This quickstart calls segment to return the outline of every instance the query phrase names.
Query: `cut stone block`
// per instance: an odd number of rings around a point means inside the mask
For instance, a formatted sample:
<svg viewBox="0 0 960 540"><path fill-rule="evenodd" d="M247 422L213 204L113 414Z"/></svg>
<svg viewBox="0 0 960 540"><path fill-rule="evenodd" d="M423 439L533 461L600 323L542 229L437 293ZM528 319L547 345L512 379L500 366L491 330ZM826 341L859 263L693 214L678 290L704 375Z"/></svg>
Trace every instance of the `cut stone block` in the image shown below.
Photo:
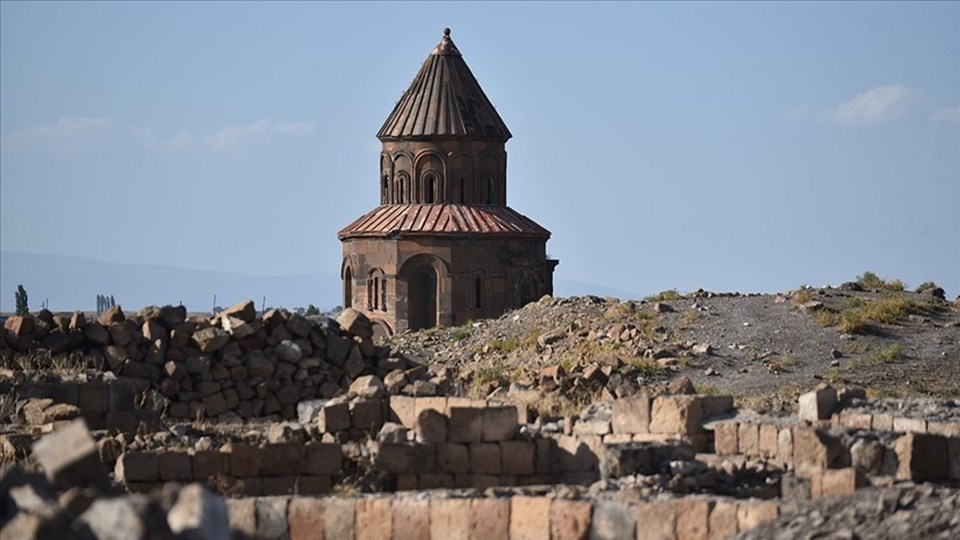
<svg viewBox="0 0 960 540"><path fill-rule="evenodd" d="M429 501L424 499L398 498L393 501L392 508L392 520L393 538L399 539L406 538L412 539L416 538L421 539L430 538L430 516Z"/></svg>
<svg viewBox="0 0 960 540"><path fill-rule="evenodd" d="M689 497L680 499L675 502L676 520L676 530L677 538L692 539L701 539L705 540L708 538L710 506L710 502L702 499L694 499Z"/></svg>
<svg viewBox="0 0 960 540"><path fill-rule="evenodd" d="M213 540L227 540L231 539L227 508L223 499L206 489L200 484L192 484L182 488L178 493L176 501L167 515L167 522L172 532L185 538L201 538Z"/></svg>
<svg viewBox="0 0 960 540"><path fill-rule="evenodd" d="M614 400L612 407L612 429L614 433L636 434L649 432L651 409L651 400L648 395L642 393L636 396Z"/></svg>
<svg viewBox="0 0 960 540"><path fill-rule="evenodd" d="M702 433L701 425L703 417L702 402L700 397L692 395L669 395L656 397L653 401L650 428L650 432L682 435Z"/></svg>
<svg viewBox="0 0 960 540"><path fill-rule="evenodd" d="M550 509L551 499L546 497L515 496L511 500L509 539L514 540L550 540Z"/></svg>
<svg viewBox="0 0 960 540"><path fill-rule="evenodd" d="M471 472L475 474L486 474L499 475L502 469L500 449L499 445L495 443L473 443L469 445L470 463Z"/></svg>
<svg viewBox="0 0 960 540"><path fill-rule="evenodd" d="M513 406L506 406L502 407L489 407L482 409L482 441L502 441L512 439L516 433L519 427L517 413L517 408Z"/></svg>
<svg viewBox="0 0 960 540"><path fill-rule="evenodd" d="M636 540L660 540L677 538L676 533L676 521L675 506L673 502L641 502L636 505L637 511L637 517Z"/></svg>
<svg viewBox="0 0 960 540"><path fill-rule="evenodd" d="M708 537L712 540L722 540L734 537L737 532L737 506L736 502L720 500L714 503L710 511L708 527Z"/></svg>
<svg viewBox="0 0 960 540"><path fill-rule="evenodd" d="M430 500L430 537L454 540L469 540L470 519L464 519L470 516L470 499L440 499Z"/></svg>
<svg viewBox="0 0 960 540"><path fill-rule="evenodd" d="M97 486L105 489L109 484L106 471L100 461L97 447L83 420L75 420L33 444L33 455L44 471L49 482L60 490L75 486Z"/></svg>
<svg viewBox="0 0 960 540"><path fill-rule="evenodd" d="M803 421L815 423L821 420L829 419L837 406L838 400L836 390L828 385L822 384L812 391L801 395L798 400L799 408L799 418Z"/></svg>
<svg viewBox="0 0 960 540"><path fill-rule="evenodd" d="M811 496L814 498L836 495L845 495L854 493L856 489L864 487L868 484L866 478L861 471L852 467L840 469L830 469L811 475Z"/></svg>
<svg viewBox="0 0 960 540"><path fill-rule="evenodd" d="M334 539L346 539L355 538L355 499L347 497L329 497L324 500L324 515L323 522L325 538Z"/></svg>
<svg viewBox="0 0 960 540"><path fill-rule="evenodd" d="M283 540L290 540L288 525L288 506L290 501L290 497L278 496L271 496L269 497L260 497L256 499L257 529L257 536L261 538L267 538Z"/></svg>
<svg viewBox="0 0 960 540"><path fill-rule="evenodd" d="M393 538L392 504L390 498L365 498L356 500L356 540L387 540Z"/></svg>
<svg viewBox="0 0 960 540"><path fill-rule="evenodd" d="M416 398L404 396L391 396L389 399L390 420L399 423L408 429L413 429L416 419Z"/></svg>
<svg viewBox="0 0 960 540"><path fill-rule="evenodd" d="M839 439L827 433L809 426L794 426L793 433L794 469L802 476L807 476L813 472L820 471L831 467L842 455L844 447Z"/></svg>
<svg viewBox="0 0 960 540"><path fill-rule="evenodd" d="M535 461L536 448L534 442L522 441L503 441L500 443L501 457L501 470L503 474L512 475L531 475L536 474Z"/></svg>
<svg viewBox="0 0 960 540"><path fill-rule="evenodd" d="M760 454L759 439L759 425L754 423L740 423L738 429L738 443L739 453L751 457L758 457Z"/></svg>
<svg viewBox="0 0 960 540"><path fill-rule="evenodd" d="M496 538L509 538L510 512L510 500L503 498L482 498L470 500L469 535L470 540L488 540Z"/></svg>
<svg viewBox="0 0 960 540"><path fill-rule="evenodd" d="M772 424L761 424L759 428L759 452L762 457L769 459L775 458L778 450L778 440L779 430L777 426Z"/></svg>
<svg viewBox="0 0 960 540"><path fill-rule="evenodd" d="M594 508L590 530L590 540L617 540L633 536L637 526L637 515L633 506L624 503L608 501L599 501L594 504Z"/></svg>
<svg viewBox="0 0 960 540"><path fill-rule="evenodd" d="M927 481L946 480L949 476L949 464L947 438L941 436L917 433L908 433L896 440L894 448L898 459L896 478L902 480Z"/></svg>
<svg viewBox="0 0 960 540"><path fill-rule="evenodd" d="M725 422L716 424L714 431L714 440L715 450L718 455L734 455L739 452L738 433L738 424L734 422Z"/></svg>
<svg viewBox="0 0 960 540"><path fill-rule="evenodd" d="M290 500L288 511L288 521L289 533L291 540L304 540L320 538L325 538L324 534L325 516L324 505L325 499L299 497L295 497Z"/></svg>
<svg viewBox="0 0 960 540"><path fill-rule="evenodd" d="M748 531L765 522L775 520L779 514L779 504L775 501L762 501L750 500L740 502L737 511L738 528L739 532Z"/></svg>
<svg viewBox="0 0 960 540"><path fill-rule="evenodd" d="M452 442L478 442L482 441L483 428L482 417L483 409L475 407L451 407L449 410L448 440Z"/></svg>
<svg viewBox="0 0 960 540"><path fill-rule="evenodd" d="M344 402L343 403L327 404L317 413L317 427L319 432L324 433L334 433L342 431L347 431L351 428L350 419L350 409L348 403Z"/></svg>
<svg viewBox="0 0 960 540"><path fill-rule="evenodd" d="M551 503L550 512L550 540L583 540L589 537L591 529L592 506L590 502L558 499L553 499ZM633 530L623 537L630 537ZM633 521L637 521L635 515Z"/></svg>

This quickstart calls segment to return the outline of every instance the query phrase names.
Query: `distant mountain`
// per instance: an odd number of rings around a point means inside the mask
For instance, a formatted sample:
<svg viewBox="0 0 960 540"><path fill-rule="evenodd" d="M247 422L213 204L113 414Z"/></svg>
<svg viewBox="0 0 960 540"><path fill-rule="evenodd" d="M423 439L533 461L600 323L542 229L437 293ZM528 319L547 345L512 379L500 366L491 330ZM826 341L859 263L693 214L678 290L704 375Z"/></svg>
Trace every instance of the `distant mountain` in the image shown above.
<svg viewBox="0 0 960 540"><path fill-rule="evenodd" d="M264 295L268 306L292 307L313 304L323 310L339 305L341 295L339 275L332 273L317 273L283 276L265 276L189 269L167 266L114 263L79 257L0 251L0 311L12 311L14 303L14 292L18 284L23 284L28 293L31 310L39 309L42 301L47 297L51 311L95 310L97 294L113 295L117 303L128 309L135 310L148 305L183 304L191 311L210 311L216 294L216 304L225 307L246 299L253 299L259 309Z"/></svg>
<svg viewBox="0 0 960 540"><path fill-rule="evenodd" d="M97 294L113 295L117 303L129 310L136 310L148 305L183 304L191 311L209 311L213 306L214 294L218 305L225 307L246 299L252 299L259 307L265 295L267 306L297 307L313 304L326 311L341 303L341 285L339 276L334 273L314 273L285 276L267 276L188 269L168 266L113 263L80 257L0 251L0 312L13 311L14 293L18 284L23 284L28 293L31 310L39 309L44 299L49 299L49 308L54 311L95 310ZM637 293L595 284L555 279L555 291L558 296L613 296L622 299L640 298Z"/></svg>

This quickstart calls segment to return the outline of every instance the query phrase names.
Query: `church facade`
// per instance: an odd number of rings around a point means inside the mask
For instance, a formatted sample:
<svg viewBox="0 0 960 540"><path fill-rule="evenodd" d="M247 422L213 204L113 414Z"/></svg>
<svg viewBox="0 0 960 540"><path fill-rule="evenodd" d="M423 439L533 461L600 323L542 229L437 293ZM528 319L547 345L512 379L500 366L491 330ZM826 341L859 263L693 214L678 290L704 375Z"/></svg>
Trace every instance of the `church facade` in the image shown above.
<svg viewBox="0 0 960 540"><path fill-rule="evenodd" d="M546 244L551 232L507 206L507 156L504 145L512 135L477 82L445 28L443 36L377 134L382 144L379 181L380 205L338 232L343 248L341 271L344 306L362 311L374 322L377 333L387 335L437 326L457 326L473 319L494 317L553 292L553 271L558 262L547 257Z"/></svg>

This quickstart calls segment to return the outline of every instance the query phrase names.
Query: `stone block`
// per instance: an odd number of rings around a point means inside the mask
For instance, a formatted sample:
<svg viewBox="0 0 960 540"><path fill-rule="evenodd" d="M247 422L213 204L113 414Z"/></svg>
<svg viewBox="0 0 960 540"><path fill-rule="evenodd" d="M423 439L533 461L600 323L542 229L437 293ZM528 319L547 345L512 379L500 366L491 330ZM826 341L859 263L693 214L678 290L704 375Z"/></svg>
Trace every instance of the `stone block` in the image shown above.
<svg viewBox="0 0 960 540"><path fill-rule="evenodd" d="M597 470L599 462L599 457L585 441L586 437L561 436L556 439L557 442L556 453L560 470L566 472L573 472Z"/></svg>
<svg viewBox="0 0 960 540"><path fill-rule="evenodd" d="M927 429L926 420L918 418L894 417L893 420L893 431L904 433L926 433Z"/></svg>
<svg viewBox="0 0 960 540"><path fill-rule="evenodd" d="M115 476L117 480L126 484L137 482L154 482L159 480L159 475L157 454L152 452L134 451L129 451L120 455L115 466Z"/></svg>
<svg viewBox="0 0 960 540"><path fill-rule="evenodd" d="M418 476L414 474L400 474L396 476L396 484L395 491L401 491L414 490L418 489Z"/></svg>
<svg viewBox="0 0 960 540"><path fill-rule="evenodd" d="M449 408L448 440L452 442L478 442L482 441L483 429L483 409L475 407L453 407Z"/></svg>
<svg viewBox="0 0 960 540"><path fill-rule="evenodd" d="M470 499L447 499L437 498L431 500L429 504L430 510L430 538L457 540L469 540Z"/></svg>
<svg viewBox="0 0 960 540"><path fill-rule="evenodd" d="M393 536L392 502L390 498L363 498L357 499L355 512L356 518L356 540L391 540Z"/></svg>
<svg viewBox="0 0 960 540"><path fill-rule="evenodd" d="M312 475L336 475L341 474L343 455L340 445L332 443L310 443L305 446L305 454L304 458L305 466L305 473Z"/></svg>
<svg viewBox="0 0 960 540"><path fill-rule="evenodd" d="M277 477L266 477L260 479L260 487L261 495L293 495L297 493L298 478L294 476L279 476Z"/></svg>
<svg viewBox="0 0 960 540"><path fill-rule="evenodd" d="M454 443L439 443L437 446L437 460L438 470L443 473L458 474L466 474L470 469L470 462L468 449L466 445Z"/></svg>
<svg viewBox="0 0 960 540"><path fill-rule="evenodd" d="M237 499L226 499L229 525L231 531L235 537L255 538L257 533L257 520L256 503L255 499L245 498L239 498Z"/></svg>
<svg viewBox="0 0 960 540"><path fill-rule="evenodd" d="M750 499L752 500L742 501L738 504L737 513L737 523L738 531L742 532L750 530L763 523L774 520L779 516L779 506L777 501L761 501Z"/></svg>
<svg viewBox="0 0 960 540"><path fill-rule="evenodd" d="M333 484L330 476L324 475L310 475L306 476L301 476L296 479L296 493L303 495L321 495L331 493Z"/></svg>
<svg viewBox="0 0 960 540"><path fill-rule="evenodd" d="M229 455L230 470L232 475L236 477L255 477L260 475L261 457L262 453L259 447L248 443L235 443L231 442L226 444L222 450Z"/></svg>
<svg viewBox="0 0 960 540"><path fill-rule="evenodd" d="M355 401L350 404L351 424L352 429L372 432L375 433L379 431L383 423L382 409L380 400L363 400L361 401Z"/></svg>
<svg viewBox="0 0 960 540"><path fill-rule="evenodd" d="M872 429L879 431L893 431L893 416L890 414L874 414L871 421Z"/></svg>
<svg viewBox="0 0 960 540"><path fill-rule="evenodd" d="M414 410L415 418L419 416L424 410L433 410L442 415L447 415L447 397L415 397Z"/></svg>
<svg viewBox="0 0 960 540"><path fill-rule="evenodd" d="M614 433L621 433L632 434L649 432L651 408L651 398L644 393L639 395L615 400L612 406L612 429Z"/></svg>
<svg viewBox="0 0 960 540"><path fill-rule="evenodd" d="M408 474L414 471L414 463L416 456L416 452L412 445L406 444L381 443L374 454L373 465L374 469L378 471L390 474Z"/></svg>
<svg viewBox="0 0 960 540"><path fill-rule="evenodd" d="M408 429L413 429L416 419L416 398L404 396L390 396L389 403L390 420L399 423Z"/></svg>
<svg viewBox="0 0 960 540"><path fill-rule="evenodd" d="M716 424L714 431L714 443L716 455L734 455L739 452L738 431L738 424L734 422L725 422Z"/></svg>
<svg viewBox="0 0 960 540"><path fill-rule="evenodd" d="M594 504L593 514L590 529L590 540L615 540L632 537L637 527L637 515L634 507L626 503L609 501L599 501Z"/></svg>
<svg viewBox="0 0 960 540"><path fill-rule="evenodd" d="M85 412L105 412L109 410L110 394L109 387L106 382L98 381L90 381L79 386L78 391L78 407Z"/></svg>
<svg viewBox="0 0 960 540"><path fill-rule="evenodd" d="M734 537L737 532L737 505L735 501L721 500L717 500L712 506L709 517L708 528L708 537L712 540L725 540Z"/></svg>
<svg viewBox="0 0 960 540"><path fill-rule="evenodd" d="M261 449L260 476L296 476L305 471L305 444L292 442L290 443L268 444L263 445Z"/></svg>
<svg viewBox="0 0 960 540"><path fill-rule="evenodd" d="M395 498L392 503L392 521L393 539L423 539L430 538L430 514L429 501L424 499L402 498Z"/></svg>
<svg viewBox="0 0 960 540"><path fill-rule="evenodd" d="M447 437L447 417L443 414L433 409L424 409L418 414L414 429L415 439L418 443L426 444L446 441Z"/></svg>
<svg viewBox="0 0 960 540"><path fill-rule="evenodd" d="M453 476L448 474L429 473L419 474L418 487L420 490L439 489L448 489L453 487Z"/></svg>
<svg viewBox="0 0 960 540"><path fill-rule="evenodd" d="M103 539L124 538L147 538L151 528L145 521L144 513L133 497L114 497L95 500L84 513L75 519L72 526L75 530L85 531L83 537Z"/></svg>
<svg viewBox="0 0 960 540"><path fill-rule="evenodd" d="M738 429L738 447L739 453L747 456L754 457L760 456L759 435L759 425L754 423L747 422L745 423L740 423Z"/></svg>
<svg viewBox="0 0 960 540"><path fill-rule="evenodd" d="M676 523L676 535L678 539L701 540L706 540L708 537L709 527L710 501L703 499L699 499L688 497L675 501Z"/></svg>
<svg viewBox="0 0 960 540"><path fill-rule="evenodd" d="M204 482L211 477L222 474L229 474L229 462L226 455L217 450L197 450L192 457L192 467L194 479Z"/></svg>
<svg viewBox="0 0 960 540"><path fill-rule="evenodd" d="M636 505L637 519L636 540L672 540L676 538L676 522L675 503L671 502L641 502Z"/></svg>
<svg viewBox="0 0 960 540"><path fill-rule="evenodd" d="M511 475L531 475L536 474L535 459L536 451L536 447L533 442L523 441L500 441L501 465L501 473Z"/></svg>
<svg viewBox="0 0 960 540"><path fill-rule="evenodd" d="M499 475L502 470L500 447L497 443L473 443L469 445L470 463L470 469L473 474L486 474Z"/></svg>
<svg viewBox="0 0 960 540"><path fill-rule="evenodd" d="M872 414L853 411L840 411L838 415L838 422L841 426L853 429L870 430L872 427Z"/></svg>
<svg viewBox="0 0 960 540"><path fill-rule="evenodd" d="M603 436L611 433L611 423L603 419L595 418L593 419L576 421L573 427L573 434L578 435L596 435Z"/></svg>
<svg viewBox="0 0 960 540"><path fill-rule="evenodd" d="M222 498L209 491L200 484L192 484L182 488L177 495L176 501L170 509L167 515L167 523L173 533L183 538L201 538L213 540L229 540L231 536L226 503Z"/></svg>
<svg viewBox="0 0 960 540"><path fill-rule="evenodd" d="M257 536L261 538L268 538L282 540L290 540L288 525L287 511L290 499L289 497L279 496L272 496L270 497L260 497L256 499L257 529Z"/></svg>
<svg viewBox="0 0 960 540"><path fill-rule="evenodd" d="M289 529L289 536L291 540L311 540L328 538L325 534L325 499L316 498L294 497L290 499L287 517Z"/></svg>
<svg viewBox="0 0 960 540"><path fill-rule="evenodd" d="M704 420L728 414L733 410L734 406L733 396L729 395L700 395L702 411Z"/></svg>
<svg viewBox="0 0 960 540"><path fill-rule="evenodd" d="M759 429L759 453L763 458L771 459L777 457L779 429L777 425L771 424L760 424Z"/></svg>
<svg viewBox="0 0 960 540"><path fill-rule="evenodd" d="M344 402L343 403L325 404L323 408L317 413L317 423L318 431L322 433L334 433L342 431L347 431L351 428L350 419L350 409L348 403Z"/></svg>
<svg viewBox="0 0 960 540"><path fill-rule="evenodd" d="M588 501L552 499L550 509L550 540L585 540L590 536L591 526L592 504ZM630 533L623 537L631 537Z"/></svg>
<svg viewBox="0 0 960 540"><path fill-rule="evenodd" d="M857 489L868 485L866 478L860 470L852 467L840 469L829 469L816 473L811 476L811 497L816 498L827 496L852 494Z"/></svg>
<svg viewBox="0 0 960 540"><path fill-rule="evenodd" d="M193 480L192 463L191 456L185 452L162 451L157 453L157 465L159 472L160 480L167 481L173 481L188 482Z"/></svg>
<svg viewBox="0 0 960 540"><path fill-rule="evenodd" d="M683 435L701 433L702 429L701 425L703 417L702 404L702 398L694 395L666 395L657 397L653 401L650 426L650 432L655 433Z"/></svg>
<svg viewBox="0 0 960 540"><path fill-rule="evenodd" d="M510 500L505 498L481 498L470 500L469 535L470 540L486 540L502 538L509 538L510 512Z"/></svg>
<svg viewBox="0 0 960 540"><path fill-rule="evenodd" d="M927 421L927 433L941 435L948 437L960 437L960 421Z"/></svg>
<svg viewBox="0 0 960 540"><path fill-rule="evenodd" d="M794 466L797 473L802 476L808 476L813 472L820 471L831 467L842 455L844 449L841 441L835 437L823 431L807 426L795 426L792 433Z"/></svg>
<svg viewBox="0 0 960 540"><path fill-rule="evenodd" d="M74 420L52 433L45 436L32 445L34 457L43 468L49 482L60 490L75 486L94 486L105 487L109 484L106 471L100 461L97 446L82 420Z"/></svg>
<svg viewBox="0 0 960 540"><path fill-rule="evenodd" d="M779 429L777 443L777 453L776 458L778 462L788 469L793 467L794 463L793 436L792 428L788 427Z"/></svg>
<svg viewBox="0 0 960 540"><path fill-rule="evenodd" d="M814 390L801 395L798 400L800 420L813 423L830 418L837 406L838 402L836 390L826 384L822 384Z"/></svg>
<svg viewBox="0 0 960 540"><path fill-rule="evenodd" d="M324 499L324 507L323 529L325 534L325 538L332 539L351 539L356 537L355 528L355 503L356 499L348 497L332 497Z"/></svg>
<svg viewBox="0 0 960 540"><path fill-rule="evenodd" d="M949 477L953 480L960 480L960 438L952 437L948 439L947 438L949 463Z"/></svg>
<svg viewBox="0 0 960 540"><path fill-rule="evenodd" d="M950 468L949 464L947 438L941 436L918 433L909 433L897 439L894 446L898 461L896 478L900 480L912 480L916 482L944 480L948 478Z"/></svg>
<svg viewBox="0 0 960 540"><path fill-rule="evenodd" d="M489 407L482 409L482 441L502 441L512 439L516 433L519 427L517 413L517 408L513 406L504 406L500 407Z"/></svg>
<svg viewBox="0 0 960 540"><path fill-rule="evenodd" d="M510 540L550 540L550 509L551 499L546 497L516 496L510 499L511 506L510 515L509 536Z"/></svg>

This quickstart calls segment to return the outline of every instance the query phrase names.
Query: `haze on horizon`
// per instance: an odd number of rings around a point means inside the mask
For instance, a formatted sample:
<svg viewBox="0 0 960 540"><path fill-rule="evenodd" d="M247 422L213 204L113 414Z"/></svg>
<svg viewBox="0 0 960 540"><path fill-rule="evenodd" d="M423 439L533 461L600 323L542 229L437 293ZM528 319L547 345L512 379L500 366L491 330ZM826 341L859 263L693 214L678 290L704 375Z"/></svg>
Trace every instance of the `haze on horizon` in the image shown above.
<svg viewBox="0 0 960 540"><path fill-rule="evenodd" d="M960 291L960 34L960 3L548 3L0 3L0 247L3 251L81 257L130 265L164 266L264 276L338 273L342 254L336 232L378 204L378 129L446 27L511 132L507 176L509 205L553 231L547 250L560 260L556 278L648 294L666 289L768 292L847 281L866 270L913 285L934 279L953 299ZM50 269L26 267L2 282L24 282ZM13 289L0 289L0 310L12 309ZM75 286L66 267L61 274L64 290ZM33 291L31 307L54 292Z"/></svg>

